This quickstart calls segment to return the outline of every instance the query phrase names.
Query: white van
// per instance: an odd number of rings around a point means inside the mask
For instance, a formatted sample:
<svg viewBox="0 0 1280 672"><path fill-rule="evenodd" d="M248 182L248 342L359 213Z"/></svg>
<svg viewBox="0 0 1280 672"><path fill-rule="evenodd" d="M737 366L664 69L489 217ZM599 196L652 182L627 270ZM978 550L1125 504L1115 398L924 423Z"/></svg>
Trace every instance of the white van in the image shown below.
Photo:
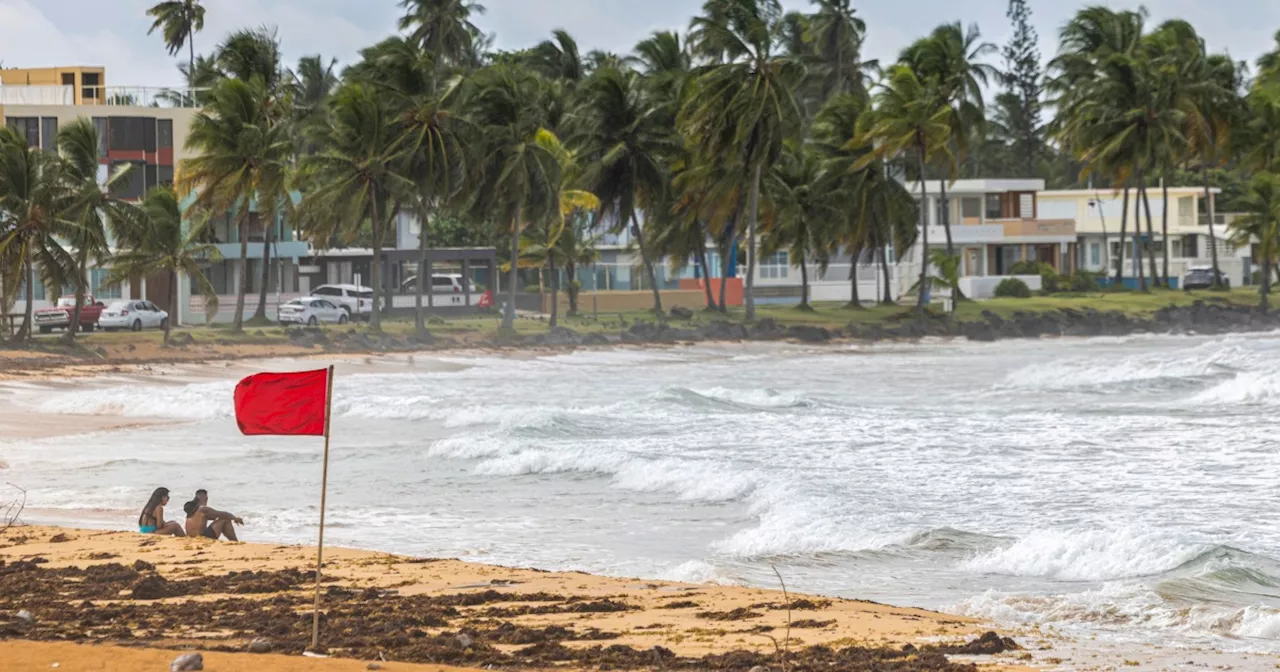
<svg viewBox="0 0 1280 672"><path fill-rule="evenodd" d="M353 321L359 319L370 321L373 309L372 292L371 288L348 284L335 284L333 285L322 285L312 290L309 295L326 299L344 309Z"/></svg>

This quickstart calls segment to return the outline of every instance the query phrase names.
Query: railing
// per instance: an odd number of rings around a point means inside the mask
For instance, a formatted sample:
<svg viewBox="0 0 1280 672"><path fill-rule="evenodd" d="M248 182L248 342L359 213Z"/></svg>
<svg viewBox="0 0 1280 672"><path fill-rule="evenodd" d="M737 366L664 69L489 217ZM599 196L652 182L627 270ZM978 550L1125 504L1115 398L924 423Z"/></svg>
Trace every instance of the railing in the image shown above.
<svg viewBox="0 0 1280 672"><path fill-rule="evenodd" d="M1074 220L1002 220L994 223L1000 223L1004 228L1004 235L1008 237L1031 236L1070 236L1076 233Z"/></svg>
<svg viewBox="0 0 1280 672"><path fill-rule="evenodd" d="M42 105L47 106L75 104L74 87L53 85L47 86L36 86L30 85L10 86L0 85L0 105Z"/></svg>
<svg viewBox="0 0 1280 672"><path fill-rule="evenodd" d="M208 89L129 86L82 86L80 90L80 100L78 104L87 105L180 108L194 108L200 106ZM69 106L77 104L76 97L77 87L66 85L28 85L6 86L0 85L0 105L26 105Z"/></svg>

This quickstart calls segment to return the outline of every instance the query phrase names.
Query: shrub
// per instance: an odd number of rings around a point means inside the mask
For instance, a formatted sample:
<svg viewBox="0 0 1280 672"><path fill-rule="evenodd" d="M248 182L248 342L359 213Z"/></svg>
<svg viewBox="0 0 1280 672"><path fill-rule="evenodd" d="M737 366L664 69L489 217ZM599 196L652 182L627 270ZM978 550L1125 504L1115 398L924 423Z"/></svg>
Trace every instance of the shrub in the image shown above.
<svg viewBox="0 0 1280 672"><path fill-rule="evenodd" d="M1093 273L1081 270L1076 272L1070 279L1070 291L1080 293L1096 292L1099 291L1099 286L1097 276Z"/></svg>
<svg viewBox="0 0 1280 672"><path fill-rule="evenodd" d="M1011 265L1009 271L1009 275L1038 275L1042 273L1042 263L1035 261L1019 261Z"/></svg>
<svg viewBox="0 0 1280 672"><path fill-rule="evenodd" d="M1000 298L1029 298L1031 295L1031 291L1025 282L1017 278L1010 277L1003 280L998 284L993 295Z"/></svg>

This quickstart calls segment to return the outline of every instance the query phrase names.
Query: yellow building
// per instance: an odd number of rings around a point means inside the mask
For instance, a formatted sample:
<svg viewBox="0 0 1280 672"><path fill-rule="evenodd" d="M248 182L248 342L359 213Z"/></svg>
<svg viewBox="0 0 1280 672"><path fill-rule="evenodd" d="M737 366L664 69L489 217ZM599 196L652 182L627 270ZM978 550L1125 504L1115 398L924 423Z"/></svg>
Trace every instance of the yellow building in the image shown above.
<svg viewBox="0 0 1280 672"><path fill-rule="evenodd" d="M17 100L19 93L25 94L30 104L63 104L84 105L101 104L105 102L106 83L104 67L66 66L42 68L0 68L0 88L14 87L13 99Z"/></svg>

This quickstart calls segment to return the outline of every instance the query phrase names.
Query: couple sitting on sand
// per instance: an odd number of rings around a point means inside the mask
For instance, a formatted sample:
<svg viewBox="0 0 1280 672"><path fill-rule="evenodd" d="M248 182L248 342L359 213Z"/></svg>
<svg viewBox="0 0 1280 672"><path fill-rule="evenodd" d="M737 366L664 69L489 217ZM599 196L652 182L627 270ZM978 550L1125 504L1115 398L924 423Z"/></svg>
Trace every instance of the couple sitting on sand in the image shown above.
<svg viewBox="0 0 1280 672"><path fill-rule="evenodd" d="M185 530L177 521L164 521L164 506L169 503L169 489L161 487L155 490L140 514L139 521L139 532L146 534L156 534L170 536L200 536L216 540L221 537L231 541L238 541L234 525L244 525L243 520L233 514L213 509L208 506L208 495L205 489L196 490L195 498L184 505L186 516Z"/></svg>

